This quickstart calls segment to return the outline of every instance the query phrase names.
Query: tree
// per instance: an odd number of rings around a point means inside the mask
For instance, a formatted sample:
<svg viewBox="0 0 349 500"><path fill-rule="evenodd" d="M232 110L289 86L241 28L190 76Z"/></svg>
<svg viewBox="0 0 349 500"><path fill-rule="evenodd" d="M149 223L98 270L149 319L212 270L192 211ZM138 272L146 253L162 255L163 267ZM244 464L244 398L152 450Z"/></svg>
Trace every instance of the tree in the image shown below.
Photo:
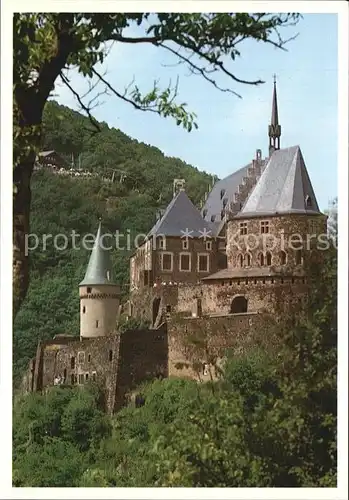
<svg viewBox="0 0 349 500"><path fill-rule="evenodd" d="M13 264L14 314L16 314L26 294L29 282L28 258L25 254L25 236L29 231L29 220L31 196L30 182L36 155L41 143L43 113L46 103L54 88L58 78L70 89L97 130L98 126L91 112L91 104L86 104L84 100L72 86L66 73L67 68L75 68L86 77L98 79L109 92L140 110L153 112L165 117L172 117L189 132L196 125L194 114L188 111L186 103L176 103L177 85L171 85L161 90L156 82L149 93L142 95L136 84L123 91L113 88L105 78L96 69L96 63L103 62L108 53L107 42L134 44L150 44L173 54L179 62L188 66L192 73L200 75L218 89L236 94L232 89L220 87L214 76L215 72L221 73L235 83L260 84L262 80L246 81L236 76L228 65L241 55L241 45L244 40L251 39L283 48L286 42L279 33L279 28L298 22L298 14L230 14L196 13L192 14L172 13L155 14L139 13L90 14L86 13L19 13L14 15L13 92L14 151L13 236ZM131 25L143 30L141 36L131 37L124 33Z"/></svg>

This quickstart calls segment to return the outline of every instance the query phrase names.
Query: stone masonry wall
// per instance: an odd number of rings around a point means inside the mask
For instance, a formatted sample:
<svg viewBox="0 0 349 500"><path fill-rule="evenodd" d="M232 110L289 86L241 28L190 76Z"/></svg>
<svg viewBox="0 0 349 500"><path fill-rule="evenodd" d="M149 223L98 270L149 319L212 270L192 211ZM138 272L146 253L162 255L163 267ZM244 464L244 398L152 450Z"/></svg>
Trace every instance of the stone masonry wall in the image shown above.
<svg viewBox="0 0 349 500"><path fill-rule="evenodd" d="M187 377L206 381L219 375L215 372L214 365L220 366L229 350L239 352L257 345L269 348L276 345L276 339L272 332L272 327L275 323L275 318L267 315L250 313L225 316L190 318L175 317L170 320L168 326L169 350L169 376Z"/></svg>
<svg viewBox="0 0 349 500"><path fill-rule="evenodd" d="M302 277L256 277L258 278L227 279L205 284L179 287L178 292L178 301L177 312L183 315L191 316L192 312L197 312L197 301L200 300L203 315L225 314L229 314L232 300L237 296L244 296L248 302L248 312L272 312L281 307L285 307L291 303L295 303L301 300L307 295L308 291L306 279Z"/></svg>
<svg viewBox="0 0 349 500"><path fill-rule="evenodd" d="M118 367L115 410L121 407L127 401L127 397L131 391L144 382L156 378L163 378L168 376L168 347L167 328L164 327L158 330L148 330L126 331L121 336L119 363Z"/></svg>
<svg viewBox="0 0 349 500"><path fill-rule="evenodd" d="M313 248L316 241L316 236L322 234L326 235L326 217L322 215L287 215L276 217L262 217L246 219L233 219L228 222L227 233L227 255L229 268L237 268L246 266L246 259L244 258L244 264L241 267L241 255L244 257L249 253L250 257L249 267L260 267L260 254L264 254L264 261L266 261L266 252L270 251L272 258L271 265L278 267L282 266L282 258L281 251L286 252L286 268L295 269L297 266L296 253L297 249L302 249L303 258L307 248ZM269 232L266 234L261 233L261 222L269 222ZM247 234L240 234L241 230L241 224L247 224ZM309 245L296 243L300 238L305 242L310 241Z"/></svg>

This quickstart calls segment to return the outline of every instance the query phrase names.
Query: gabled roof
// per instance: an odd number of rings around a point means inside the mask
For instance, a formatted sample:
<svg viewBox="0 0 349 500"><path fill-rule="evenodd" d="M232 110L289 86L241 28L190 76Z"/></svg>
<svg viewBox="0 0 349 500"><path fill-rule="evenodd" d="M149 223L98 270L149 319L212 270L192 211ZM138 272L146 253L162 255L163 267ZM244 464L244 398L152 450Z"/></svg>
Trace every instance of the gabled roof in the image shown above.
<svg viewBox="0 0 349 500"><path fill-rule="evenodd" d="M207 222L211 222L211 217L215 216L214 222L221 222L221 212L224 207L223 204L223 200L227 198L227 203L233 200L235 194L238 190L239 185L241 184L244 177L247 176L248 168L252 166L252 163L245 166L223 179L218 181L214 186L209 195L203 207L201 212Z"/></svg>
<svg viewBox="0 0 349 500"><path fill-rule="evenodd" d="M110 258L110 250L106 249L110 247L110 243L105 236L103 232L101 223L100 222L95 240L94 246L91 253L88 265L84 279L78 286L107 285L115 285L115 284L112 278L112 266Z"/></svg>
<svg viewBox="0 0 349 500"><path fill-rule="evenodd" d="M198 209L193 204L185 192L182 189L171 201L167 207L163 215L156 223L153 227L148 236L160 235L171 236L178 236L183 237L187 230L191 237L198 237L202 236L202 232L206 231L207 237L212 236L212 225L203 219Z"/></svg>
<svg viewBox="0 0 349 500"><path fill-rule="evenodd" d="M299 214L320 214L319 208L316 199L299 145L274 151L265 169L242 209L235 217L242 218L257 216L298 213Z"/></svg>

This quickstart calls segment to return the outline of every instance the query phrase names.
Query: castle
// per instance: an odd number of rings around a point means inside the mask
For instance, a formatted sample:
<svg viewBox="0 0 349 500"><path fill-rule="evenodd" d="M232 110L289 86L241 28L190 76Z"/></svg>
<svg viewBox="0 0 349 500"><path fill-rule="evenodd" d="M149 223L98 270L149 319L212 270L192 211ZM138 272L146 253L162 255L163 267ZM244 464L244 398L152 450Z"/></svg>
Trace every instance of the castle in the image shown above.
<svg viewBox="0 0 349 500"><path fill-rule="evenodd" d="M276 322L281 306L286 308L295 303L305 303L308 292L307 277L304 264L308 255L312 254L317 235L326 233L327 217L320 212L299 145L280 149L281 128L279 123L276 84L274 80L271 121L269 128L269 156L263 159L261 150L257 149L255 157L250 163L214 185L201 210L195 207L185 192L185 181L179 178L174 181L173 199L152 228L143 244L136 249L130 260L130 300L122 307L128 316L147 320L150 328L119 333L117 324L121 310L119 288L113 280L109 251L105 249L103 229L100 223L85 277L79 286L80 304L80 337L57 336L50 341L39 342L35 358L31 362L25 379L26 391L42 390L54 384L81 385L90 380L99 380L105 388L107 409L113 414L141 382L157 377L181 376L205 380L218 375L213 370L224 358L227 349L240 350L256 343L268 343L270 322Z"/></svg>

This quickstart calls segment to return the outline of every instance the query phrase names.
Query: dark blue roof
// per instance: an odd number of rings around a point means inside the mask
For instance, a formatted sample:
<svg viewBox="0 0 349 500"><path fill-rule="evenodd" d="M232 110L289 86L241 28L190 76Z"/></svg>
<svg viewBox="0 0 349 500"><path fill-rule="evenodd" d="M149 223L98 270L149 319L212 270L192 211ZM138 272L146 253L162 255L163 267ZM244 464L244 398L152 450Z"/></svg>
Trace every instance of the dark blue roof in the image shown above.
<svg viewBox="0 0 349 500"><path fill-rule="evenodd" d="M222 220L221 216L221 212L224 208L224 203L228 204L234 201L234 196L243 180L243 178L247 176L248 169L252 164L250 163L223 179L218 181L214 186L205 203L201 212L206 221L211 222L219 222ZM214 221L211 221L212 217L214 217ZM225 202L222 200L228 200Z"/></svg>
<svg viewBox="0 0 349 500"><path fill-rule="evenodd" d="M188 197L185 191L181 190L171 201L167 207L163 215L156 223L153 227L148 236L160 235L171 236L178 236L182 237L186 231L190 232L191 237L201 237L203 231L210 232L208 236L212 236L213 225L203 219L198 209L194 205Z"/></svg>

